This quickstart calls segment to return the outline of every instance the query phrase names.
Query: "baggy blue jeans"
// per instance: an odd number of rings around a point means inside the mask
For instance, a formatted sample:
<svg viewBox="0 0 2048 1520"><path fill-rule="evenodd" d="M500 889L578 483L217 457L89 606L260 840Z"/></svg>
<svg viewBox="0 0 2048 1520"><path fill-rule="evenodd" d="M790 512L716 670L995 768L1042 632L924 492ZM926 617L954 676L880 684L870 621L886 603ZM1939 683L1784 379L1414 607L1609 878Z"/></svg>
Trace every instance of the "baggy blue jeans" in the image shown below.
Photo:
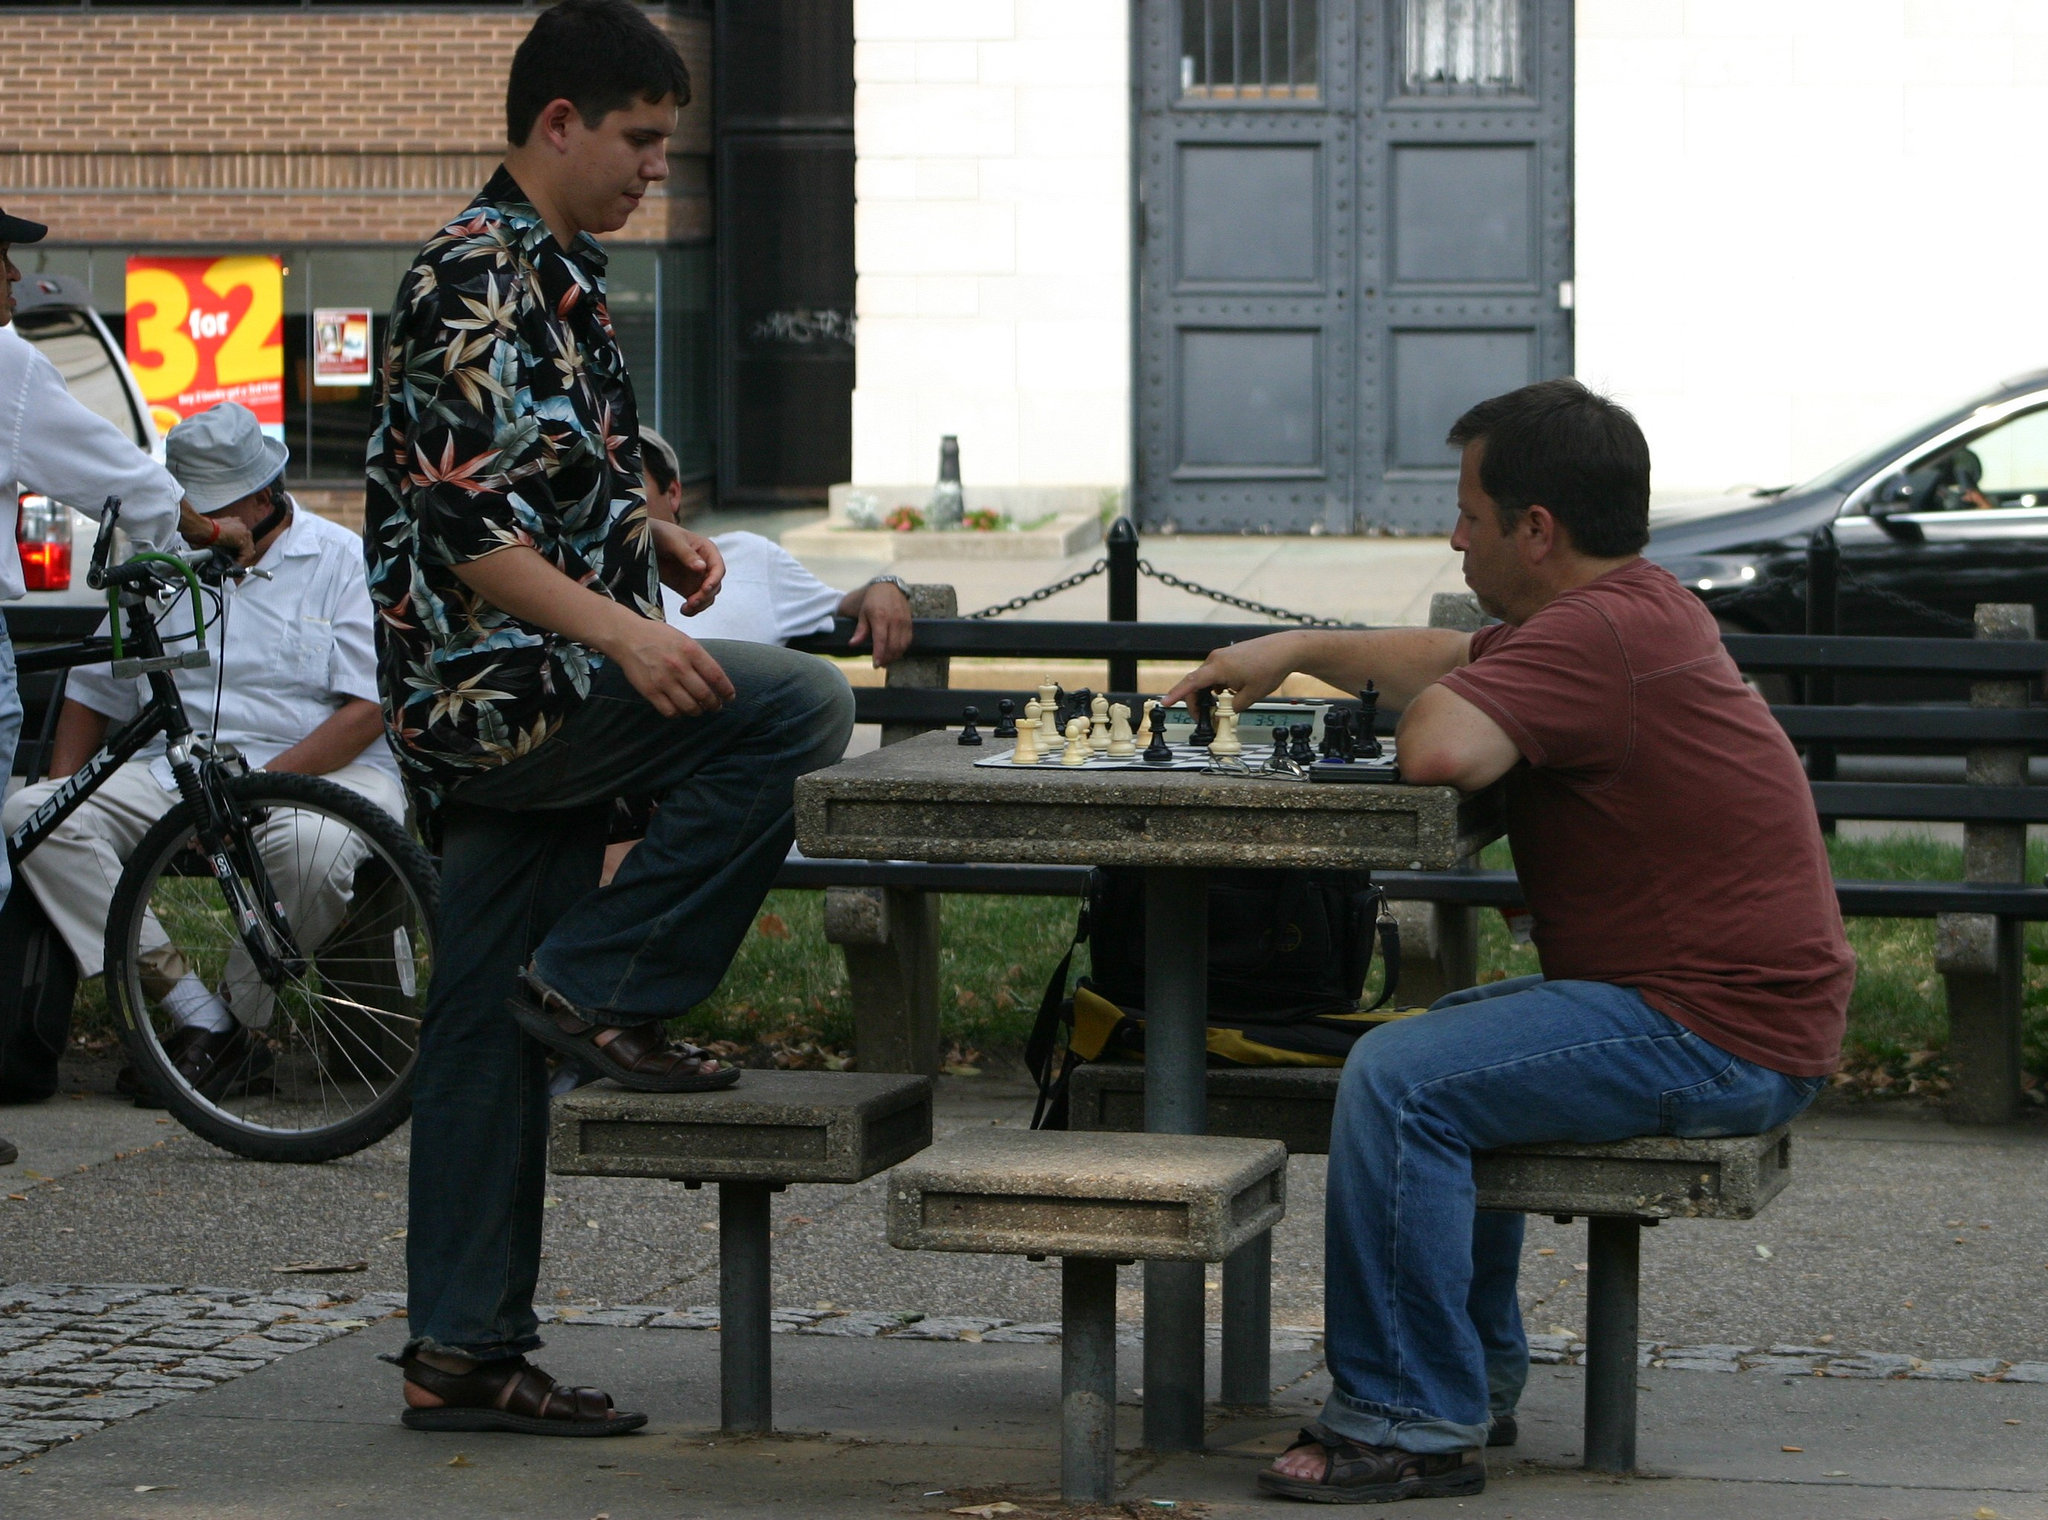
<svg viewBox="0 0 2048 1520"><path fill-rule="evenodd" d="M772 645L705 641L738 693L718 714L665 719L608 663L597 672L589 698L555 737L524 757L458 785L443 805L440 895L433 973L415 1068L407 1245L410 1343L493 1361L539 1347L532 1297L539 1273L549 1117L544 1050L521 1032L506 1006L529 957L545 981L605 1022L628 1025L685 1014L719 985L789 848L795 779L839 759L851 730L854 703L844 677L827 662ZM605 888L597 887L614 797L650 793L658 802L646 835Z"/></svg>
<svg viewBox="0 0 2048 1520"><path fill-rule="evenodd" d="M1516 1291L1524 1224L1522 1215L1476 1211L1471 1155L1476 1150L1550 1141L1594 1143L1648 1135L1706 1136L1755 1133L1783 1123L1805 1108L1826 1078L1786 1076L1732 1055L1657 1011L1627 986L1530 976L1451 993L1422 1015L1379 1028L1355 1044L1341 1080L1329 1155L1326 1233L1326 1353L1334 1388L1321 1417L1326 1427L1353 1440L1427 1454L1483 1446L1493 1417L1513 1413L1527 1375L1527 1347Z"/></svg>

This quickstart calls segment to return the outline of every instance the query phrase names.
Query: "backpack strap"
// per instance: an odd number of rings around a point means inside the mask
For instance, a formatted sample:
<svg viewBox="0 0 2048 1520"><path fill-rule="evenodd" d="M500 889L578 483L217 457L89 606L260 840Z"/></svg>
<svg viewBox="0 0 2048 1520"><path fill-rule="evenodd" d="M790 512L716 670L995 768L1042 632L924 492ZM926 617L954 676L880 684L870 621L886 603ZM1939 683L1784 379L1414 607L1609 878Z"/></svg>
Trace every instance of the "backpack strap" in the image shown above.
<svg viewBox="0 0 2048 1520"><path fill-rule="evenodd" d="M1089 897L1084 895L1073 939L1044 989L1034 1025L1024 1049L1025 1063L1039 1089L1031 1128L1045 1127L1049 1111L1063 1106L1065 1082L1073 1061L1064 1058L1067 1041L1060 1038L1062 1024L1071 1029L1072 1010L1067 997L1067 982L1076 949L1089 938L1090 924ZM1056 1052L1062 1053L1063 1059L1055 1060Z"/></svg>
<svg viewBox="0 0 2048 1520"><path fill-rule="evenodd" d="M1374 928L1380 943L1384 974L1383 989L1379 997L1366 1011L1374 1011L1389 1003L1398 990L1401 976L1401 947L1399 926L1383 888L1374 886L1369 889L1369 901L1377 913Z"/></svg>

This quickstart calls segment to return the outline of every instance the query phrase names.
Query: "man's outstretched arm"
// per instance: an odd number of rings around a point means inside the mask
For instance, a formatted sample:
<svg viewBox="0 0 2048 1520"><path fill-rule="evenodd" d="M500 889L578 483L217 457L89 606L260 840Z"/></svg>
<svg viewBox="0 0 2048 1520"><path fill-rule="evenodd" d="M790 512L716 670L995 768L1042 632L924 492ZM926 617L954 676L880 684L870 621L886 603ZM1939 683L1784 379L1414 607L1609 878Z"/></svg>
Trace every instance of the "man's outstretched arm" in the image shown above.
<svg viewBox="0 0 2048 1520"><path fill-rule="evenodd" d="M1180 680L1163 700L1169 707L1204 689L1231 689L1240 709L1271 694L1291 673L1302 672L1347 691L1357 691L1370 679L1379 687L1383 704L1391 710L1403 709L1425 688L1469 659L1469 635L1451 630L1413 628L1373 630L1292 630L1213 650L1204 664Z"/></svg>

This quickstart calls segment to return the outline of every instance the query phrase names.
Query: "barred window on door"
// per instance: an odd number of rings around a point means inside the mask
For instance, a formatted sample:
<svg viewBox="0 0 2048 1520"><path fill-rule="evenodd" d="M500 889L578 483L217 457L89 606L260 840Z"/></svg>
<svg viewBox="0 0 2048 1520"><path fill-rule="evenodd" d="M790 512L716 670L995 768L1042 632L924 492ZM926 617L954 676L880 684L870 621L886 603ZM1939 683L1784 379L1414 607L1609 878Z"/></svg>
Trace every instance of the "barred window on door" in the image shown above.
<svg viewBox="0 0 2048 1520"><path fill-rule="evenodd" d="M1474 96L1519 94L1525 91L1522 33L1522 0L1403 0L1403 68L1400 86L1403 94Z"/></svg>
<svg viewBox="0 0 2048 1520"><path fill-rule="evenodd" d="M1319 98L1318 61L1319 0L1182 0L1183 22L1180 68L1181 99L1220 102L1311 101Z"/></svg>

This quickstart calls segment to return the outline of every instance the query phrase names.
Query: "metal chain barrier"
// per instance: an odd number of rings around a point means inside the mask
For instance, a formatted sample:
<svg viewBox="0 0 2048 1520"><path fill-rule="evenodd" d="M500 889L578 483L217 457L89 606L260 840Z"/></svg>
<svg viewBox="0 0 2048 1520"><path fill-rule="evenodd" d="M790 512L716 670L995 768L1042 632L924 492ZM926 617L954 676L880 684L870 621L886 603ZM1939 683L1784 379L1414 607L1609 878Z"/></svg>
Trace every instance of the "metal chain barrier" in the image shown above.
<svg viewBox="0 0 2048 1520"><path fill-rule="evenodd" d="M1241 597L1187 580L1160 569L1141 557L1136 563L1139 572L1169 587L1205 597L1224 605L1259 615L1310 627L1340 628L1361 626L1340 620L1323 618L1291 611Z"/></svg>
<svg viewBox="0 0 2048 1520"><path fill-rule="evenodd" d="M1017 611L1079 585L1093 577L1107 571L1109 563L1107 557L1099 559L1091 566L1071 576L1028 593L968 614L970 620L988 619L1008 612Z"/></svg>
<svg viewBox="0 0 2048 1520"><path fill-rule="evenodd" d="M1838 571L1841 589L1854 591L1902 612L1962 634L1975 634L1974 622L1880 586L1873 585L1845 569ZM1750 589L1714 599L1708 606L1717 614L1756 602L1772 601L1784 596L1803 603L1808 593L1805 581L1788 577L1764 582Z"/></svg>

